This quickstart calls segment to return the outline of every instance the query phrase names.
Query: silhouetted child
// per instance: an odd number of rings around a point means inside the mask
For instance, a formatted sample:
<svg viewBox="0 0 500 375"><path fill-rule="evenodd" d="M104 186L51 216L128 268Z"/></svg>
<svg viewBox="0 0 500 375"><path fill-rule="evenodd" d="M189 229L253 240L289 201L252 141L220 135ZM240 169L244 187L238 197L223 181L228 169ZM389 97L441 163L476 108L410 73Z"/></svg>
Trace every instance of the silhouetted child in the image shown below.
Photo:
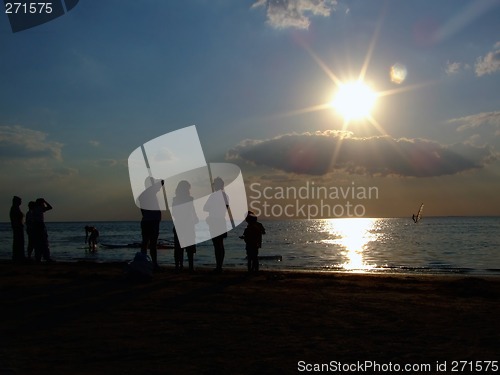
<svg viewBox="0 0 500 375"><path fill-rule="evenodd" d="M264 228L262 224L257 221L257 216L251 211L249 211L245 220L248 224L243 234L240 238L244 239L246 246L248 273L254 272L257 273L259 268L258 252L262 245L262 235L266 233Z"/></svg>

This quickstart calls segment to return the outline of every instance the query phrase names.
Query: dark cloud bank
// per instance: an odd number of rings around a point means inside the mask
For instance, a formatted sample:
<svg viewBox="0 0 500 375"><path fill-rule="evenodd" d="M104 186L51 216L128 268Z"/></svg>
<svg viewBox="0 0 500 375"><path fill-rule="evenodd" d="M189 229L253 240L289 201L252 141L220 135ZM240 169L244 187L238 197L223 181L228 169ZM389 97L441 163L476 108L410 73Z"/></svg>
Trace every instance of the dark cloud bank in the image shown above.
<svg viewBox="0 0 500 375"><path fill-rule="evenodd" d="M227 153L228 159L242 159L257 165L270 167L288 172L313 175L322 175L335 170L343 170L352 174L415 177L429 177L455 174L466 171L481 168L497 159L497 154L489 146L477 147L467 143L460 143L452 145L443 145L431 140L421 139L396 139L386 136L377 136L359 139L348 132L328 131L321 133L289 134L266 140L245 140Z"/></svg>

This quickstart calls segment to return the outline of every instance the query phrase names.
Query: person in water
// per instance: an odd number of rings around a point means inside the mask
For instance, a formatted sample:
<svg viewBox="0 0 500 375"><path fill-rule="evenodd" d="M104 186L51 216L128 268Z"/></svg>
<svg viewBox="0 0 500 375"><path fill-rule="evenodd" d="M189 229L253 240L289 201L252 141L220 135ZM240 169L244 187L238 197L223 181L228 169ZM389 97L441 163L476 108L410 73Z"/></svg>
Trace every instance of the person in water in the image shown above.
<svg viewBox="0 0 500 375"><path fill-rule="evenodd" d="M99 236L99 232L96 227L92 226L85 226L86 235L85 239L85 243L88 243L88 247L90 252L94 252L96 251L96 247L98 240Z"/></svg>

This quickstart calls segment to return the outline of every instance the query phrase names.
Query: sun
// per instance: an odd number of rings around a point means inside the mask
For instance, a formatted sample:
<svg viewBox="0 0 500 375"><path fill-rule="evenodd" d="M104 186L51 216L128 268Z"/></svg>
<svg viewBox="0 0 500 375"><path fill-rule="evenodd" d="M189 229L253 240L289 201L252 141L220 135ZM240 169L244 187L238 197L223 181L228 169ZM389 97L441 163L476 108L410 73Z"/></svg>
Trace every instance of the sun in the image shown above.
<svg viewBox="0 0 500 375"><path fill-rule="evenodd" d="M361 81L351 81L353 82L341 83L338 85L338 89L330 105L347 121L358 120L369 117L377 99L377 94L365 83Z"/></svg>

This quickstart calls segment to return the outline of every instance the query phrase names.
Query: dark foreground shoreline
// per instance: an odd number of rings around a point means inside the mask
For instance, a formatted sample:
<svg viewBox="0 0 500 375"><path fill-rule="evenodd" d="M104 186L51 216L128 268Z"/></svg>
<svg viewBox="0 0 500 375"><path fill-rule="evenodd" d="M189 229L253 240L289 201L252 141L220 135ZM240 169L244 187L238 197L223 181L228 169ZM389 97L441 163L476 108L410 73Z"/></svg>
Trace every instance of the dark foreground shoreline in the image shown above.
<svg viewBox="0 0 500 375"><path fill-rule="evenodd" d="M432 372L414 371L410 373L436 373L437 362L448 365L446 373L452 373L453 361L495 361L499 361L500 311L500 277L364 274L267 271L251 277L243 271L227 271L219 275L206 270L177 274L168 268L156 274L151 282L138 283L124 277L124 263L62 263L17 265L4 260L0 265L1 321L0 374L293 374L323 364L334 373L341 373L338 366L368 361L376 366L429 364ZM461 373L473 373L465 368Z"/></svg>

